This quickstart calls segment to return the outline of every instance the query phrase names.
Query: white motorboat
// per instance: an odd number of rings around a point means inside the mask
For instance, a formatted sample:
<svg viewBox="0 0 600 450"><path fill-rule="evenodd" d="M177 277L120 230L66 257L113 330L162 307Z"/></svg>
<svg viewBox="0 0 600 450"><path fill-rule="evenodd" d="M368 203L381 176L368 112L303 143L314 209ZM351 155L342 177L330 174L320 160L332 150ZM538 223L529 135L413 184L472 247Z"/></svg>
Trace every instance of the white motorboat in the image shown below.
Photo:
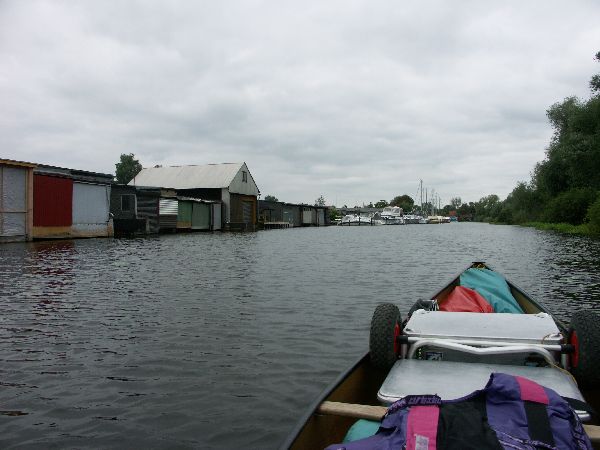
<svg viewBox="0 0 600 450"><path fill-rule="evenodd" d="M371 216L362 215L356 214L350 214L344 216L339 224L342 225L349 226L380 225L384 224L384 222Z"/></svg>
<svg viewBox="0 0 600 450"><path fill-rule="evenodd" d="M405 223L403 216L403 212L402 208L395 206L388 206L383 209L380 215L382 220L384 224L389 225L399 225Z"/></svg>

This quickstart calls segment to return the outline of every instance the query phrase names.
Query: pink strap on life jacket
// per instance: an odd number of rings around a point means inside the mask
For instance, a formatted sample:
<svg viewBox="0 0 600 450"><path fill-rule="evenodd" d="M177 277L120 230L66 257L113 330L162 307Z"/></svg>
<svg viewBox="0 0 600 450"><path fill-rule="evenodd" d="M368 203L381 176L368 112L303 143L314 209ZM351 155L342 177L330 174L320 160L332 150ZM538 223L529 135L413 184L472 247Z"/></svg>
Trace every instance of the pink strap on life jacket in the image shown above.
<svg viewBox="0 0 600 450"><path fill-rule="evenodd" d="M534 402L543 404L548 406L549 402L548 397L543 387L536 383L528 379L518 376L514 376L519 385L521 393L521 400Z"/></svg>
<svg viewBox="0 0 600 450"><path fill-rule="evenodd" d="M437 430L438 426L439 410L438 406L412 406L409 412L407 420L407 431L406 450L436 450Z"/></svg>

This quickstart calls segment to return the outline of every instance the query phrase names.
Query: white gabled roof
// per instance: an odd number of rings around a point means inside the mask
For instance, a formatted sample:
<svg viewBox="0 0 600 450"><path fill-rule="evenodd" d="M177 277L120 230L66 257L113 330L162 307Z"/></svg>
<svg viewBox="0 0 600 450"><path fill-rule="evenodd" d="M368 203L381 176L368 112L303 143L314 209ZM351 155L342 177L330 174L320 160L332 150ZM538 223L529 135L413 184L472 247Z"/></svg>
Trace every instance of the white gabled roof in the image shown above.
<svg viewBox="0 0 600 450"><path fill-rule="evenodd" d="M128 183L131 185L157 187L167 187L175 189L216 188L228 188L241 169L245 167L245 163L225 163L221 164L195 165L185 166L155 167L142 169L135 178Z"/></svg>

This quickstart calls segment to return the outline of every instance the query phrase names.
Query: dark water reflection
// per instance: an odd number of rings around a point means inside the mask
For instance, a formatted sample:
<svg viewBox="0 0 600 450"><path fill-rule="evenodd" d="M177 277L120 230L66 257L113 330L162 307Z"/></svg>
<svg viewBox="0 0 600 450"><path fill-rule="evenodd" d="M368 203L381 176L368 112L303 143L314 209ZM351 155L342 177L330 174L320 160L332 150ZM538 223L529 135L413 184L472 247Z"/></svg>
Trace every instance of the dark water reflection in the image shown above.
<svg viewBox="0 0 600 450"><path fill-rule="evenodd" d="M0 285L2 289L0 327L0 445L5 448L276 448L317 394L367 348L369 318L378 301L395 301L404 312L417 298L426 297L473 260L484 259L567 321L575 308L597 308L600 295L600 241L511 227L476 224L429 226L294 229L245 234L195 234L135 240L87 240L0 246Z"/></svg>

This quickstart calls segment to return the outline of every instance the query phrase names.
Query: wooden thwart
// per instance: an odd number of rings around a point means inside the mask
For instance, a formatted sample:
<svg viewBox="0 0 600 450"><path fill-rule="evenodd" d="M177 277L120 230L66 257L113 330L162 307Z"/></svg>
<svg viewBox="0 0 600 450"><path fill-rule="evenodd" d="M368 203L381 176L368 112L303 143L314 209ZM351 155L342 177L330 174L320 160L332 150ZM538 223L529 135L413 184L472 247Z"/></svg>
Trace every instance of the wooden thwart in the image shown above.
<svg viewBox="0 0 600 450"><path fill-rule="evenodd" d="M317 413L327 415L331 415L348 417L378 421L382 419L388 408L381 406L377 406L345 403L339 402L323 401L317 410Z"/></svg>
<svg viewBox="0 0 600 450"><path fill-rule="evenodd" d="M365 419L369 420L380 421L387 411L387 407L379 406L345 403L340 402L324 401L317 409L318 414L349 417L359 419ZM600 445L600 426L588 425L583 425L586 432L593 444L596 446Z"/></svg>

